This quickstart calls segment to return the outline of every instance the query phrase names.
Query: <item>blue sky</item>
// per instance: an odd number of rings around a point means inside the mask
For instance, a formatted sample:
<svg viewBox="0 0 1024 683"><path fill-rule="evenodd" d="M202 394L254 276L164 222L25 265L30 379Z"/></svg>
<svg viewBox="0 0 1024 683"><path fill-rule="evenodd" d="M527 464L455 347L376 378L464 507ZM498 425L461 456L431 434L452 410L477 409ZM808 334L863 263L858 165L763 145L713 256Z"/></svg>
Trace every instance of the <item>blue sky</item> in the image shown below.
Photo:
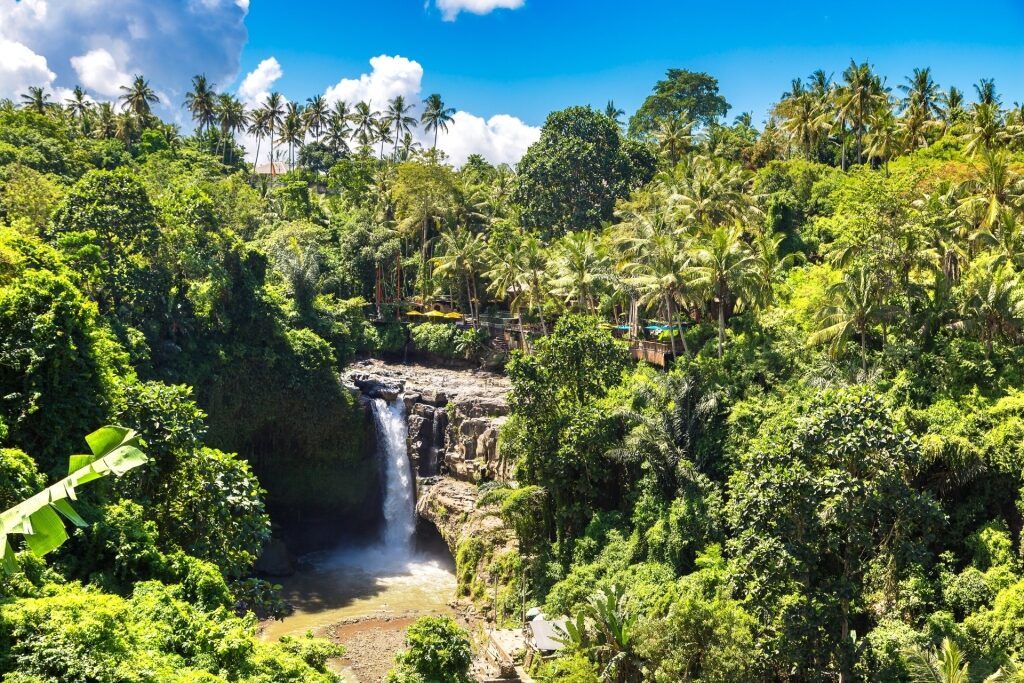
<svg viewBox="0 0 1024 683"><path fill-rule="evenodd" d="M515 162L537 135L549 111L580 103L602 107L609 98L631 114L670 66L708 72L719 79L722 93L733 106L730 115L751 110L757 123L794 77L804 77L818 67L838 76L851 58L870 61L895 87L914 67L929 66L943 88L953 84L969 92L979 77L994 77L1005 102L1024 101L1024 0L902 2L867 0L845 4L808 1L707 3L667 0L288 0L0 0L0 97L18 97L30 85L43 85L59 100L79 84L96 100L113 99L134 74L144 74L162 98L157 112L190 130L192 123L180 104L192 76L201 72L254 107L272 89L297 102L322 92L330 99L373 99L376 106L399 93L416 102L437 91L459 112L449 131L437 143L456 163L477 152L496 162Z"/></svg>
<svg viewBox="0 0 1024 683"><path fill-rule="evenodd" d="M246 22L250 37L242 55L243 73L268 56L276 56L285 73L277 85L287 94L296 97L323 90L343 75L355 76L368 70L367 59L380 54L405 56L422 64L424 92L440 91L451 104L484 117L506 112L537 126L549 111L577 103L601 105L610 98L629 112L637 107L666 68L677 66L714 74L735 112L752 110L758 122L794 76L805 76L817 67L839 74L851 57L869 61L895 85L915 67L929 65L942 86L954 84L967 90L980 76L994 77L1005 101L1024 100L1024 2L1008 0L977 2L857 2L855 12L841 9L839 3L801 1L781 3L695 3L678 0L620 2L611 0L527 0L517 9L497 9L483 16L461 12L454 21L444 21L439 10L418 0L392 0L320 2L299 13L294 4L253 0Z"/></svg>

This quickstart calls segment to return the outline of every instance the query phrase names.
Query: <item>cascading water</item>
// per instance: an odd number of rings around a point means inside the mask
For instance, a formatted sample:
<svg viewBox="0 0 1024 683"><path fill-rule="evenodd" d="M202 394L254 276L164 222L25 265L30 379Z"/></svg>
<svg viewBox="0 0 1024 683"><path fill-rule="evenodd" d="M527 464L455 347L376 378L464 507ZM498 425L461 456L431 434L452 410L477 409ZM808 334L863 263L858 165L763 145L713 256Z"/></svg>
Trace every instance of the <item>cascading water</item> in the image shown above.
<svg viewBox="0 0 1024 683"><path fill-rule="evenodd" d="M385 493L383 510L384 522L384 532L383 537L385 549L388 553L403 557L411 555L414 549L414 540L416 528L415 497L414 482L408 456L407 439L407 426L403 399L399 398L390 404L379 398L373 400L372 408L378 435L378 446L385 465Z"/></svg>

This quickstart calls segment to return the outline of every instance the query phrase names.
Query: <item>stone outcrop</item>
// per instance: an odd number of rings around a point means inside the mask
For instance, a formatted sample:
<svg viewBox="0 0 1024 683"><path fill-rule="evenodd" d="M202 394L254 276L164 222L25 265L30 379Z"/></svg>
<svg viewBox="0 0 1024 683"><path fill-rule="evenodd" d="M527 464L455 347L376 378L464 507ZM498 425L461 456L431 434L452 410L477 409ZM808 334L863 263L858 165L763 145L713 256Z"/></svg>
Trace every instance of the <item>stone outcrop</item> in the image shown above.
<svg viewBox="0 0 1024 683"><path fill-rule="evenodd" d="M476 481L507 478L510 474L498 451L498 432L508 413L506 397L510 387L507 378L499 374L478 370L463 370L417 365L388 364L374 359L354 364L345 379L364 396L392 400L404 393L408 418L409 453L412 466L420 478L445 474L463 481Z"/></svg>

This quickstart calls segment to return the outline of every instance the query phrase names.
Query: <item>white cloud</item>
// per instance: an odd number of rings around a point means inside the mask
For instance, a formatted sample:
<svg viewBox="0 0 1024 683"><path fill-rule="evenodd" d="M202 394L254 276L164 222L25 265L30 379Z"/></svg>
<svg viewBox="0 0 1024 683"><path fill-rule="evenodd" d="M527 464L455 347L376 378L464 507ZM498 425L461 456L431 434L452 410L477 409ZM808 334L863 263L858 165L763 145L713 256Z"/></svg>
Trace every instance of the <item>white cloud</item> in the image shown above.
<svg viewBox="0 0 1024 683"><path fill-rule="evenodd" d="M22 43L6 39L0 34L0 97L7 97L16 98L30 86L41 86L49 88L56 77L55 73L49 69L46 58L36 53Z"/></svg>
<svg viewBox="0 0 1024 683"><path fill-rule="evenodd" d="M130 75L120 70L114 57L106 49L98 48L84 54L72 57L70 61L81 85L103 96L114 98L120 94L120 87L129 85L132 79Z"/></svg>
<svg viewBox="0 0 1024 683"><path fill-rule="evenodd" d="M283 70L275 57L270 57L261 61L257 67L246 75L238 89L237 93L240 99L248 106L253 107L266 98L273 84L283 76Z"/></svg>
<svg viewBox="0 0 1024 683"><path fill-rule="evenodd" d="M463 164L471 153L480 154L489 161L496 164L505 163L514 164L520 159L530 145L540 138L540 128L527 125L518 118L505 114L496 115L487 120L463 111L459 111L454 114L447 133L442 130L438 136L438 147L447 154L455 165Z"/></svg>
<svg viewBox="0 0 1024 683"><path fill-rule="evenodd" d="M436 7L441 10L443 19L447 21L454 21L460 12L467 12L479 15L485 15L497 9L517 9L523 6L525 0L436 0Z"/></svg>
<svg viewBox="0 0 1024 683"><path fill-rule="evenodd" d="M244 0L83 0L52 2L45 0L2 0L0 4L0 39L4 40L0 49L0 74L8 74L13 68L11 43L16 43L45 58L46 69L35 69L35 85L48 85L55 90L81 84L99 98L115 97L124 75L143 74L154 89L167 95L158 112L166 116L181 116L180 102L194 74L206 73L212 82L223 87L233 81L238 71L241 51L248 38L244 21L249 4ZM0 84L0 95L10 95L7 75Z"/></svg>
<svg viewBox="0 0 1024 683"><path fill-rule="evenodd" d="M377 109L382 109L386 102L399 95L403 96L414 104L418 104L418 95L420 91L424 68L417 62L400 56L379 55L370 59L372 69L370 74L362 74L359 78L353 79L345 78L326 90L325 97L330 103L340 100L353 104L360 101L368 101Z"/></svg>

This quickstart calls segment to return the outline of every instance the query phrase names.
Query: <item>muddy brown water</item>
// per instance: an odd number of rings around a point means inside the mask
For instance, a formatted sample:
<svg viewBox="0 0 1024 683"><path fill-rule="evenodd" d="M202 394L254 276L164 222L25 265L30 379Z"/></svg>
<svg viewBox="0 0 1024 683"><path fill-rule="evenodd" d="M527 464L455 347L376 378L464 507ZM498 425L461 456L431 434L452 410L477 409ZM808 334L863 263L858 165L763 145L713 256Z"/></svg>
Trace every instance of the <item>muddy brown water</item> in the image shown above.
<svg viewBox="0 0 1024 683"><path fill-rule="evenodd" d="M348 645L350 649L374 644L375 638L367 638L372 632L397 631L395 636L379 643L381 651L351 653L346 662L334 662L332 668L344 674L348 682L377 680L375 669L388 666L401 644L401 633L417 617L425 615L451 614L456 585L453 560L445 553L427 550L407 555L372 546L364 548L321 553L307 556L296 574L278 581L282 586L282 595L295 609L291 615L280 621L267 621L262 625L261 636L265 641L274 641L285 635L299 635L309 632ZM357 671L344 665L353 661L362 662L366 665ZM366 671L373 671L374 675L367 677Z"/></svg>

